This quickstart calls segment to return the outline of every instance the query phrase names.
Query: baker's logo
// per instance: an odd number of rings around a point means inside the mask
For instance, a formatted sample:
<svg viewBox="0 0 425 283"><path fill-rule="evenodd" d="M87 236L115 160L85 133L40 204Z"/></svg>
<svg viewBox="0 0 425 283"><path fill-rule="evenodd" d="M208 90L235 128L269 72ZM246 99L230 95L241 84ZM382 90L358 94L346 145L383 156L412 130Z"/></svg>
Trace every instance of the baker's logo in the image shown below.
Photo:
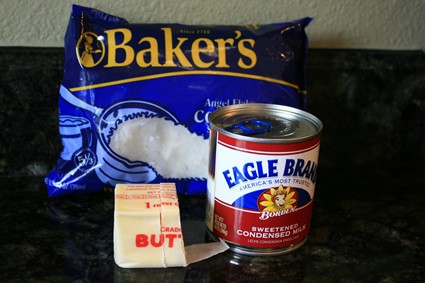
<svg viewBox="0 0 425 283"><path fill-rule="evenodd" d="M104 41L100 40L99 36L92 32L84 32L80 37L77 43L76 50L78 59L81 65L87 68L93 67L99 64L102 60L105 54L105 48Z"/></svg>
<svg viewBox="0 0 425 283"><path fill-rule="evenodd" d="M81 35L77 43L76 50L78 59L81 65L86 68L90 68L99 65L107 68L126 67L134 63L141 68L159 67L163 67L167 68L171 67L208 69L213 67L218 68L230 68L230 62L242 69L251 69L255 67L257 62L257 56L254 48L255 44L255 40L250 38L243 38L241 31L237 30L229 38L218 38L212 39L205 37L194 38L188 37L175 36L172 28L165 27L161 28L162 36L156 37L147 36L141 37L136 37L138 34L133 35L132 30L125 28L121 28L106 30L104 34L99 36L92 32L86 32ZM227 52L238 53L235 55L226 54ZM231 62L228 57L236 57ZM101 63L106 56L102 66Z"/></svg>

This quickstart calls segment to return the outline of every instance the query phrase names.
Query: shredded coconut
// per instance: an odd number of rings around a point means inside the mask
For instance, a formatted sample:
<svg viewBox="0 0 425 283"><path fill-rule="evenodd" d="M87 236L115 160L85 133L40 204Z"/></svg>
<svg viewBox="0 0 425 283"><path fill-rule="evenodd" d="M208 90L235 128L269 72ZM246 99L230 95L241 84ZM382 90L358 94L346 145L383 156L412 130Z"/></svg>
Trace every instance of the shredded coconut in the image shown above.
<svg viewBox="0 0 425 283"><path fill-rule="evenodd" d="M167 120L163 118L150 118L140 117L135 119L129 120L119 125L111 138L109 146L117 154L131 161L140 161L145 162L152 166L159 174L165 178L207 178L208 154L209 147L207 139L189 132L187 128L181 125L177 125L172 121Z"/></svg>

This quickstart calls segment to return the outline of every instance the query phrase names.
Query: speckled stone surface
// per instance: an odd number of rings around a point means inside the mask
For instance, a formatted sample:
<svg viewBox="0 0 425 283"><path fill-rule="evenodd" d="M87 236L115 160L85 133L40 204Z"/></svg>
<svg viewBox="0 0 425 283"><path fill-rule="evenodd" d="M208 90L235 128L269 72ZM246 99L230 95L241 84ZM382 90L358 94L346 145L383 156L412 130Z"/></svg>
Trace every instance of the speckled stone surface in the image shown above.
<svg viewBox="0 0 425 283"><path fill-rule="evenodd" d="M253 257L238 255L230 251L183 268L151 269L124 269L115 265L113 258L113 194L109 192L81 197L74 197L63 199L47 199L42 178L5 178L1 180L1 203L2 232L0 238L0 256L4 259L0 269L0 282L7 282L242 282L420 282L425 280L424 262L425 256L425 195L423 191L425 182L418 171L392 172L381 170L353 170L342 168L334 171L322 170L318 181L311 232L307 243L299 249L286 255L267 257ZM201 243L208 240L204 222L205 200L203 196L180 196L182 227L186 244Z"/></svg>
<svg viewBox="0 0 425 283"><path fill-rule="evenodd" d="M253 257L237 255L230 251L184 268L152 269L123 269L115 265L113 258L113 195L111 191L87 196L49 199L42 179L55 163L61 149L57 123L57 95L62 73L62 49L0 49L0 205L2 229L0 235L0 282L421 282L425 281L425 178L425 143L424 139L425 119L425 54L420 52L396 52L311 50L306 68L309 84L309 111L318 116L324 124L311 232L306 244L292 253L273 257ZM209 240L204 223L205 196L179 196L185 244L201 243Z"/></svg>

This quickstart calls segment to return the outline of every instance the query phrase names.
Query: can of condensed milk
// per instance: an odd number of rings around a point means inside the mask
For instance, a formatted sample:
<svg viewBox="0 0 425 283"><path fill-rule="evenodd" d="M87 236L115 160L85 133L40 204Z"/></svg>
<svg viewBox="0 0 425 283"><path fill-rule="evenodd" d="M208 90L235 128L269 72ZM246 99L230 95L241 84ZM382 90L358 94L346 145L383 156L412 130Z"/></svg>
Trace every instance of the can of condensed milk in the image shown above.
<svg viewBox="0 0 425 283"><path fill-rule="evenodd" d="M314 193L317 177L320 135L323 126L321 120L306 112L292 107L270 104L240 104L220 108L210 114L210 144L209 171L207 195L206 222L209 230L215 236L227 242L231 250L237 253L251 255L270 255L286 253L299 247L306 241L310 228Z"/></svg>

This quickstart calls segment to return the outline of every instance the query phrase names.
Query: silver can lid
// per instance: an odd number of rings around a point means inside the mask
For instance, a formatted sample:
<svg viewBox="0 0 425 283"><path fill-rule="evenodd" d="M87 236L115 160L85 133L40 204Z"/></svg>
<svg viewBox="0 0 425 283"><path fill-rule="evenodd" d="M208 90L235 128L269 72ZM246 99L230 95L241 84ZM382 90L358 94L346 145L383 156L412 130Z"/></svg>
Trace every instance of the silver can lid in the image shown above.
<svg viewBox="0 0 425 283"><path fill-rule="evenodd" d="M296 108L281 105L253 103L254 104L241 104L228 106L220 108L210 114L210 126L217 131L236 138L249 141L280 143L298 142L310 139L320 134L323 127L322 122L317 118L309 113Z"/></svg>

